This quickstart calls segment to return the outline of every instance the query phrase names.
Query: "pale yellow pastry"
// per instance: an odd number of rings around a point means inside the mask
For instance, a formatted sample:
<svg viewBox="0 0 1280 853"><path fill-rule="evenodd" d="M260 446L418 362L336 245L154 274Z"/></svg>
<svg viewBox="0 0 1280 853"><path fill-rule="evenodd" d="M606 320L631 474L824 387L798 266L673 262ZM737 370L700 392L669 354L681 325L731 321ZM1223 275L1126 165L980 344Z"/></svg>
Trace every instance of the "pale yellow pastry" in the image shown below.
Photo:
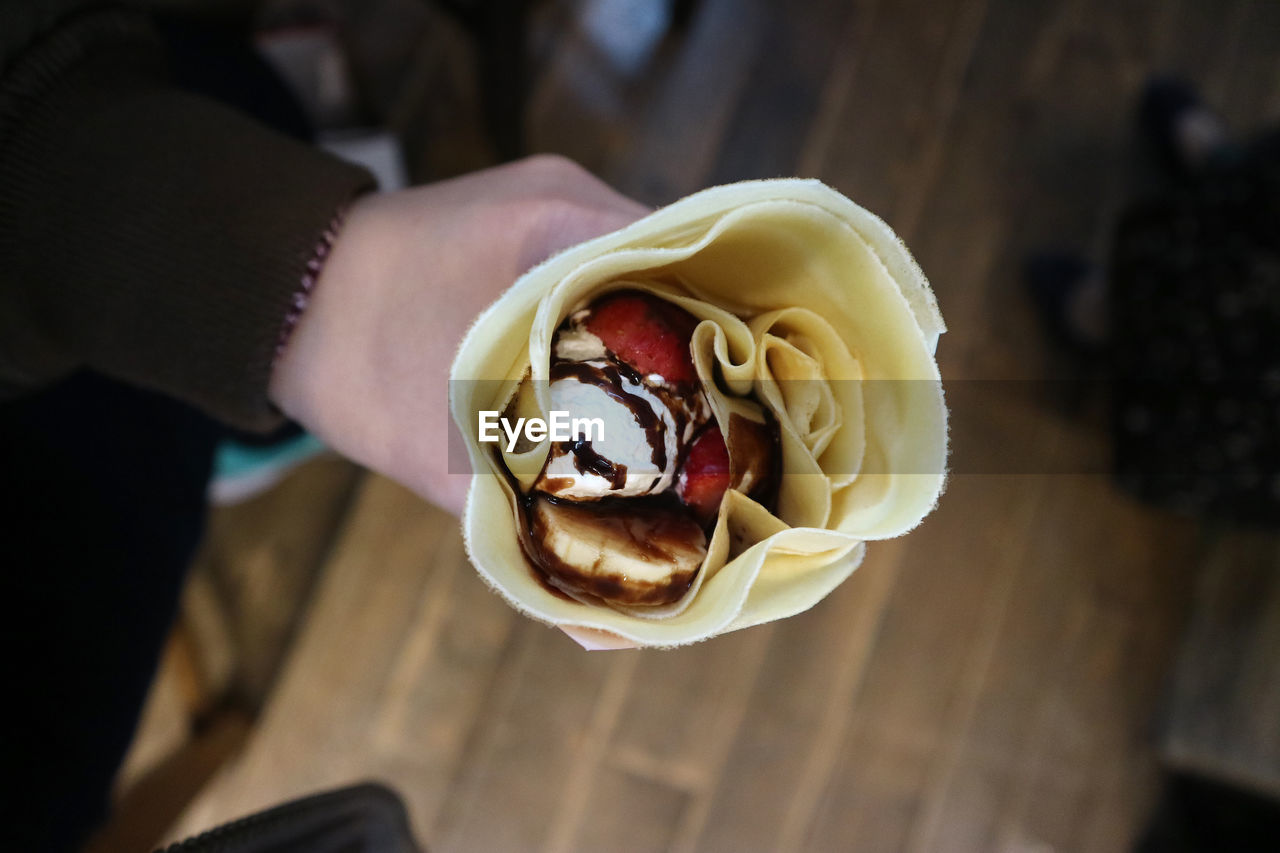
<svg viewBox="0 0 1280 853"><path fill-rule="evenodd" d="M705 190L655 212L628 227L567 250L530 271L478 318L461 345L451 371L451 414L466 443L473 476L463 521L467 552L481 576L519 611L582 636L609 637L642 646L675 646L802 612L823 598L862 561L866 541L895 537L912 529L931 511L944 487L948 417L934 354L943 323L927 281L903 244L881 220L817 181L787 179L747 182ZM481 411L549 416L548 379L555 332L570 314L606 291L625 288L658 294L701 320L692 335L693 359L710 407L719 423L766 408L778 422L782 462L774 512L739 491L726 491L687 593L660 606L630 606L558 594L532 569L520 542L529 522L521 507L547 463L550 442L481 444L476 433ZM589 546L570 541L566 528L557 530L557 543L571 553Z"/></svg>

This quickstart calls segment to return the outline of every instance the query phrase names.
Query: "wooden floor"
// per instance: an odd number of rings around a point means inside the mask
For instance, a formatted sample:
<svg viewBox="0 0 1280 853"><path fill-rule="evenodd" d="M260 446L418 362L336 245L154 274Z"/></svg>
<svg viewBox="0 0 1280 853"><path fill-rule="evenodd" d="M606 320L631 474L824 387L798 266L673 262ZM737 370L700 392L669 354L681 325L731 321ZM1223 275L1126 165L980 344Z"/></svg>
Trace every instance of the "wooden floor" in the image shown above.
<svg viewBox="0 0 1280 853"><path fill-rule="evenodd" d="M1101 474L1025 472L1095 470L1106 449L1095 400L1060 401L1035 382L1007 382L989 404L956 410L957 471L936 513L909 538L875 545L854 577L808 614L678 651L583 652L563 636L516 615L482 586L464 559L455 521L387 480L334 478L272 505L283 530L341 497L342 515L328 530L310 603L245 747L207 785L167 836L179 837L308 791L371 777L394 784L408 804L418 836L435 851L585 850L1123 851L1129 848L1155 795L1155 718L1193 587L1198 530L1127 500ZM1280 5L1263 0L1108 0L702 1L688 32L610 54L609 16L642 33L648 0L544 3L534 23L536 75L529 126L533 148L567 153L645 203L662 204L705 185L750 177L799 174L821 178L887 219L905 238L933 283L950 329L938 350L944 378L1029 380L1060 372L1019 292L1018 264L1030 248L1050 244L1101 252L1130 175L1128 133L1134 95L1149 72L1175 68L1192 76L1238 128L1280 115ZM484 164L465 46L452 24L425 6L388 1L372 4L364 30L396 33L380 64L357 68L378 109L413 145L412 171L423 179ZM291 558L267 529L244 552ZM1001 453L1034 461L1018 473L1000 467Z"/></svg>

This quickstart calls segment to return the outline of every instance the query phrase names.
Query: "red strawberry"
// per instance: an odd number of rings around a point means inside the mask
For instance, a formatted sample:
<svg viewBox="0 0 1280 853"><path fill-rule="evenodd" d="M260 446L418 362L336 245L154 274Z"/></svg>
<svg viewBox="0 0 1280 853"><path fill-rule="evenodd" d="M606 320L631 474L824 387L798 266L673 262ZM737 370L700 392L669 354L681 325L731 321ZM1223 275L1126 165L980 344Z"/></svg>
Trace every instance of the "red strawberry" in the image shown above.
<svg viewBox="0 0 1280 853"><path fill-rule="evenodd" d="M666 301L650 295L634 291L621 291L607 295L593 305L586 323L587 329L601 339L605 345L620 360L643 374L658 374L671 383L691 382L697 379L690 352L691 334L698 321L693 315Z"/></svg>
<svg viewBox="0 0 1280 853"><path fill-rule="evenodd" d="M677 493L683 502L694 510L695 514L704 522L715 516L723 496L730 483L730 462L726 446L719 426L711 426L697 437L690 448L677 482Z"/></svg>

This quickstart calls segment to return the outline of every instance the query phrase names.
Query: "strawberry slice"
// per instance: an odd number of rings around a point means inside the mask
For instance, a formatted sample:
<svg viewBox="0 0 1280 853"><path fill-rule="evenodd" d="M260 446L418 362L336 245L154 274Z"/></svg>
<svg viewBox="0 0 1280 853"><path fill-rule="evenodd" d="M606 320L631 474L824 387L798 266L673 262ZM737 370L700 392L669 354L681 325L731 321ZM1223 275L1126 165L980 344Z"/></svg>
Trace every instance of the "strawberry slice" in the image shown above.
<svg viewBox="0 0 1280 853"><path fill-rule="evenodd" d="M657 374L670 383L687 383L697 379L690 350L691 334L698 321L689 313L671 303L648 294L634 291L620 291L606 296L593 305L586 323L587 329L601 339L606 347L620 360L643 374Z"/></svg>
<svg viewBox="0 0 1280 853"><path fill-rule="evenodd" d="M717 512L724 494L730 484L730 463L726 445L719 426L711 426L697 437L690 448L677 482L677 493L681 500L692 509L702 522L709 521Z"/></svg>

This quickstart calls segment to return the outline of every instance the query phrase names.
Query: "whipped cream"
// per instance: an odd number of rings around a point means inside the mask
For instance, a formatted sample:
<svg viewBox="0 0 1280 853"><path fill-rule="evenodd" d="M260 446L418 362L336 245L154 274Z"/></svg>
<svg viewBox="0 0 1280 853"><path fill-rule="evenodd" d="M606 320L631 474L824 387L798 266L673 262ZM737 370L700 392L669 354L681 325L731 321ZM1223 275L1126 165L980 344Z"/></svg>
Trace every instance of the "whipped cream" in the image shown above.
<svg viewBox="0 0 1280 853"><path fill-rule="evenodd" d="M602 340L580 324L576 324L557 333L555 341L554 356L559 359L569 361L587 361L604 358L607 354L607 350Z"/></svg>

